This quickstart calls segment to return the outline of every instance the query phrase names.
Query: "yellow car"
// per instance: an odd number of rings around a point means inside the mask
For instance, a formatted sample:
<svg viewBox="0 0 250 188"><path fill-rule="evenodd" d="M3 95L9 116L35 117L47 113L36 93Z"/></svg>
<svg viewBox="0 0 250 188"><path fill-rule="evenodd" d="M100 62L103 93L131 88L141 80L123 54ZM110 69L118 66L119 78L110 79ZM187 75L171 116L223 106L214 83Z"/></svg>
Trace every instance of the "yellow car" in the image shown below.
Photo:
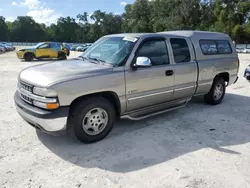
<svg viewBox="0 0 250 188"><path fill-rule="evenodd" d="M56 42L45 42L41 43L38 43L37 45L30 47L21 49L18 51L17 52L17 56L19 59L23 59L26 61L32 61L33 59L52 58L57 58L61 60L67 59L67 56L69 56L69 50L64 44Z"/></svg>

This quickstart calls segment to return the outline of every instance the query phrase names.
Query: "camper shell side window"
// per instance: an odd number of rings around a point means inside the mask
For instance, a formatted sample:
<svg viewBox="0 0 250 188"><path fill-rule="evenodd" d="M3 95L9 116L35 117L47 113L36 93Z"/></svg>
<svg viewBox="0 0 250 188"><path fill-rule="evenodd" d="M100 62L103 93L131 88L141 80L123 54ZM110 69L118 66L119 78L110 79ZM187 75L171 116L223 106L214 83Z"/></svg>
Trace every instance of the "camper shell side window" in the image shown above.
<svg viewBox="0 0 250 188"><path fill-rule="evenodd" d="M232 54L232 48L228 40L213 40L203 39L199 41L201 50L204 55L213 55L228 54Z"/></svg>

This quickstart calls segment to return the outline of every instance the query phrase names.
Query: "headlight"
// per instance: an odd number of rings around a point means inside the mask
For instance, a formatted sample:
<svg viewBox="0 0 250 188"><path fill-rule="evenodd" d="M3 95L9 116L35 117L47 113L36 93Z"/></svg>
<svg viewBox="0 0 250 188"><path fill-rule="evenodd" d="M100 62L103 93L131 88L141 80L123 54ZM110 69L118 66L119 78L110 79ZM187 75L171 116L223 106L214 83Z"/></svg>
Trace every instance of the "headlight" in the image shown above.
<svg viewBox="0 0 250 188"><path fill-rule="evenodd" d="M33 89L33 93L41 96L48 97L56 97L57 95L57 93L53 90L44 88L34 87Z"/></svg>
<svg viewBox="0 0 250 188"><path fill-rule="evenodd" d="M45 103L37 101L33 101L33 104L38 107L51 110L57 109L59 106L59 104L57 103Z"/></svg>

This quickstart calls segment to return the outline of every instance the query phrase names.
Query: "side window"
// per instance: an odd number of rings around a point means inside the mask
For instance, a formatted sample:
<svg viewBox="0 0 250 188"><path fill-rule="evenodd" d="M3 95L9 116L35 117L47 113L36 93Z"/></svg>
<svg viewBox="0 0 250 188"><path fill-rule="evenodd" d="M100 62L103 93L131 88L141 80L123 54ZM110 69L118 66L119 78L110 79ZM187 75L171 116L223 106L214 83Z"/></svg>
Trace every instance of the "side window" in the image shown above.
<svg viewBox="0 0 250 188"><path fill-rule="evenodd" d="M160 65L169 64L169 57L167 47L165 41L162 39L151 39L153 40L148 40L142 44L137 53L137 57L147 57L151 59L152 65Z"/></svg>
<svg viewBox="0 0 250 188"><path fill-rule="evenodd" d="M45 49L49 48L49 44L42 44L42 45L37 48L39 49Z"/></svg>
<svg viewBox="0 0 250 188"><path fill-rule="evenodd" d="M56 43L51 43L50 46L51 49L60 50L61 49L61 45Z"/></svg>
<svg viewBox="0 0 250 188"><path fill-rule="evenodd" d="M229 42L225 40L220 40L222 41L215 41L217 42L218 52L220 54L231 54L232 52L231 46L230 46Z"/></svg>
<svg viewBox="0 0 250 188"><path fill-rule="evenodd" d="M200 46L202 51L204 55L211 55L218 54L216 42L212 40L200 40Z"/></svg>
<svg viewBox="0 0 250 188"><path fill-rule="evenodd" d="M171 38L170 40L171 46L173 50L173 53L176 64L177 63L191 62L189 61L191 60L189 48L187 43L185 39L175 38Z"/></svg>

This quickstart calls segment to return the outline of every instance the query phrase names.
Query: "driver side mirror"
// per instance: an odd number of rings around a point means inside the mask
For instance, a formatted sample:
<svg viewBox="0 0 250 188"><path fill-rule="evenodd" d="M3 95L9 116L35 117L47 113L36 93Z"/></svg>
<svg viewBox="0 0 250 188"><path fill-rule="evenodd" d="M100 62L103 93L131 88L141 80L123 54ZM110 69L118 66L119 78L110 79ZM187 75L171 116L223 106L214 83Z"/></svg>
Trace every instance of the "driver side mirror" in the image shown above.
<svg viewBox="0 0 250 188"><path fill-rule="evenodd" d="M134 69L135 68L142 67L151 67L152 65L151 60L147 57L137 57L136 60L135 64L133 64Z"/></svg>

